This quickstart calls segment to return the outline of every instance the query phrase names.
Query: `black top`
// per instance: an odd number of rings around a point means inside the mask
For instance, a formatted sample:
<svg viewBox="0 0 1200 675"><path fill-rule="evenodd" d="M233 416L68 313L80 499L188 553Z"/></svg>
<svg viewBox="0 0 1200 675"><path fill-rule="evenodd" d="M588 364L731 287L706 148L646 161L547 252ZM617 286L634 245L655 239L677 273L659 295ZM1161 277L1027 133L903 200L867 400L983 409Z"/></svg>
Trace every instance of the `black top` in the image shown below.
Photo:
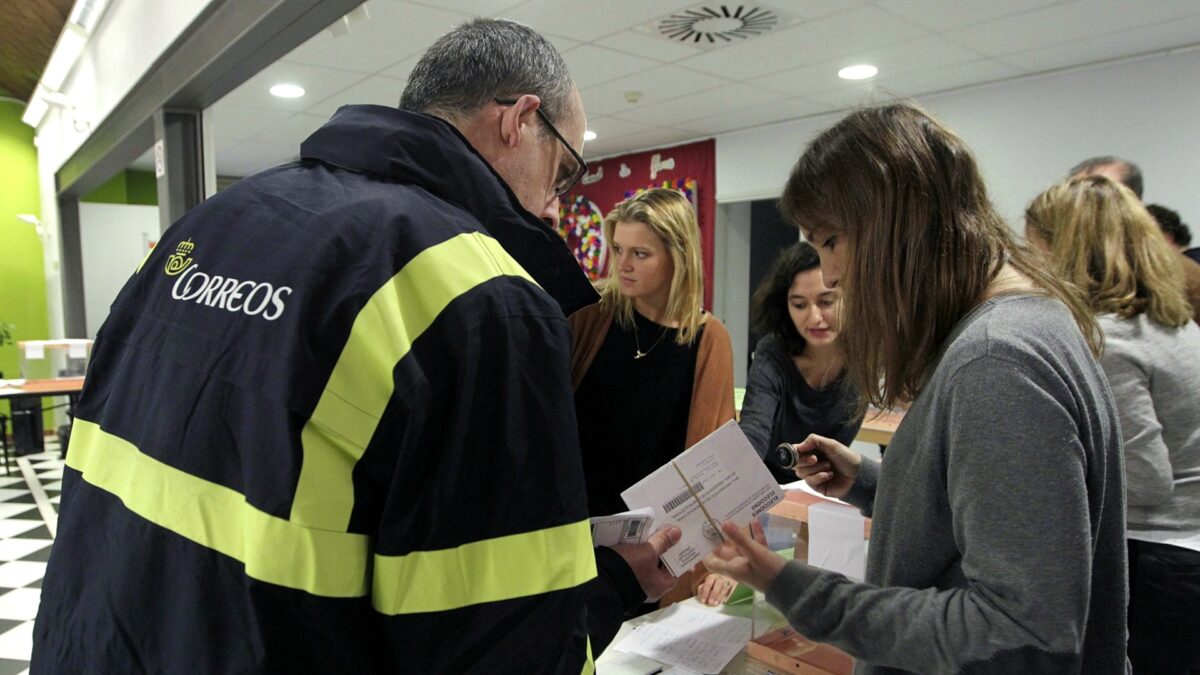
<svg viewBox="0 0 1200 675"><path fill-rule="evenodd" d="M862 422L861 418L851 420L858 391L842 376L822 389L813 389L803 377L781 339L772 335L764 338L757 344L749 374L740 420L740 427L781 484L797 481L794 472L779 467L767 459L769 452L782 442L799 443L812 433L832 438L848 446L857 434Z"/></svg>
<svg viewBox="0 0 1200 675"><path fill-rule="evenodd" d="M615 319L575 395L590 516L608 515L628 510L619 494L685 450L686 436L700 336L684 347L675 343L677 331L652 322L634 311L637 335L632 328L624 329ZM646 357L634 359L639 347Z"/></svg>

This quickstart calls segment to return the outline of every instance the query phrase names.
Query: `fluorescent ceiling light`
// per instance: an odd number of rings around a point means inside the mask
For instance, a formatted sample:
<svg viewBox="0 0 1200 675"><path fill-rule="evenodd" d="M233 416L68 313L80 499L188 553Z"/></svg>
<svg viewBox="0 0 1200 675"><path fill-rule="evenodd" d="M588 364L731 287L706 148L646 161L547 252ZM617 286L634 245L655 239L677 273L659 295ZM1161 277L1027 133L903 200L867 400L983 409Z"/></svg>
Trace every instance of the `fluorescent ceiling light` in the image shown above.
<svg viewBox="0 0 1200 675"><path fill-rule="evenodd" d="M109 0L76 0L67 23L76 25L89 34L94 30Z"/></svg>
<svg viewBox="0 0 1200 675"><path fill-rule="evenodd" d="M274 96L281 98L298 98L304 96L305 92L304 88L298 85L285 83L272 86L269 91Z"/></svg>
<svg viewBox="0 0 1200 675"><path fill-rule="evenodd" d="M843 68L838 71L838 76L843 79L852 80L860 80L872 78L879 72L875 66L867 64L859 64Z"/></svg>
<svg viewBox="0 0 1200 675"><path fill-rule="evenodd" d="M590 141L594 140L597 136L596 132L590 130L586 130L584 134L584 141Z"/></svg>
<svg viewBox="0 0 1200 675"><path fill-rule="evenodd" d="M85 46L88 36L80 29L71 24L67 24L62 32L43 73L40 82L50 90L61 90L66 79Z"/></svg>
<svg viewBox="0 0 1200 675"><path fill-rule="evenodd" d="M48 103L39 96L35 94L30 99L22 116L22 122L36 129L49 109Z"/></svg>

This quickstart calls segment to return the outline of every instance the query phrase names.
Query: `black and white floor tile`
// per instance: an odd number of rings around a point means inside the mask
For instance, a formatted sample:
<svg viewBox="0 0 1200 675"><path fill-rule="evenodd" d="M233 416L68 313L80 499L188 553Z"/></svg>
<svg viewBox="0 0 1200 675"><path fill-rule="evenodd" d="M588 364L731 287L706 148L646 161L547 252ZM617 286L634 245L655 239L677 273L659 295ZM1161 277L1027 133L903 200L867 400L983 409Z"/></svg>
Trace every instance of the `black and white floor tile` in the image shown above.
<svg viewBox="0 0 1200 675"><path fill-rule="evenodd" d="M45 453L18 457L7 472L0 466L0 675L14 675L28 671L32 643L33 623L38 607L41 586L56 527L57 511L62 483L63 464L57 442L47 441Z"/></svg>

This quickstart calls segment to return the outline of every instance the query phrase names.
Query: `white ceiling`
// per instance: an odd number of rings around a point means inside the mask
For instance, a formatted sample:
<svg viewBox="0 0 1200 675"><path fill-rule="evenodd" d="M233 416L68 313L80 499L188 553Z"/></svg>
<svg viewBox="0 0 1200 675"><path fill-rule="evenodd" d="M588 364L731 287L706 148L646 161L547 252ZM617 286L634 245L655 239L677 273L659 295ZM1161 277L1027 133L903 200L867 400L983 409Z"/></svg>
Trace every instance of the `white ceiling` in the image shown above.
<svg viewBox="0 0 1200 675"><path fill-rule="evenodd" d="M241 86L213 107L213 131L220 175L244 175L295 158L299 143L341 105L351 103L396 104L408 74L419 55L442 33L476 14L520 20L545 34L562 52L580 89L597 139L586 144L585 156L597 157L832 111L887 94L914 96L1106 60L1200 43L1200 1L1188 0L769 0L763 4L783 15L783 24L764 36L712 50L667 41L648 32L650 21L698 3L674 0L368 0L368 19L351 24L351 35L336 37L325 30ZM860 61L877 65L880 75L865 84L838 80L837 69ZM291 101L270 96L267 88L282 81L302 85L308 93ZM626 91L642 92L636 104L626 101Z"/></svg>

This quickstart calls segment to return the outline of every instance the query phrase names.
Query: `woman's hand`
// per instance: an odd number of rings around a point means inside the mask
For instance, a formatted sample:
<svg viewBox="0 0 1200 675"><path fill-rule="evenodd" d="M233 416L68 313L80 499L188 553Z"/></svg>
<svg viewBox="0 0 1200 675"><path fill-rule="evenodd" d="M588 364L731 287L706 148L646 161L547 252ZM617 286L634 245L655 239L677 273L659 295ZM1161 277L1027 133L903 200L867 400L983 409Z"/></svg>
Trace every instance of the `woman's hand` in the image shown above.
<svg viewBox="0 0 1200 675"><path fill-rule="evenodd" d="M726 602L737 586L737 582L730 577L715 573L709 573L696 588L695 596L701 603L711 606L715 606Z"/></svg>
<svg viewBox="0 0 1200 675"><path fill-rule="evenodd" d="M761 525L756 521L752 521L751 528L754 540L734 523L727 521L721 526L726 540L711 554L705 559L704 564L710 571L726 575L741 583L746 584L760 591L765 591L775 579L787 561L773 552L759 541L765 541Z"/></svg>
<svg viewBox="0 0 1200 675"><path fill-rule="evenodd" d="M792 445L799 458L794 470L797 476L807 482L809 486L826 496L838 498L845 496L855 481L862 459L860 455L835 440L811 433L805 441Z"/></svg>

